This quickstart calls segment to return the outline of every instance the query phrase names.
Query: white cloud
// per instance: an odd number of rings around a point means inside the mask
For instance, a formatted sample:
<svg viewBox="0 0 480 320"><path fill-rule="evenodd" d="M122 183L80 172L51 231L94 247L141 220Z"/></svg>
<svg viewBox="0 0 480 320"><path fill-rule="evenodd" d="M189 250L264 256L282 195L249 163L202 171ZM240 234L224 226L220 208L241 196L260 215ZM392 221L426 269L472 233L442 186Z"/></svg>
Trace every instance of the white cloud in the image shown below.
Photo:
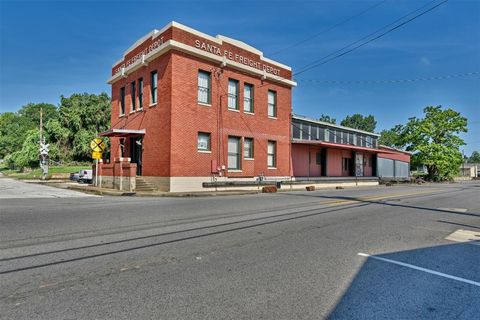
<svg viewBox="0 0 480 320"><path fill-rule="evenodd" d="M423 65L427 65L427 66L431 65L431 64L430 60L426 57L422 57L420 60Z"/></svg>

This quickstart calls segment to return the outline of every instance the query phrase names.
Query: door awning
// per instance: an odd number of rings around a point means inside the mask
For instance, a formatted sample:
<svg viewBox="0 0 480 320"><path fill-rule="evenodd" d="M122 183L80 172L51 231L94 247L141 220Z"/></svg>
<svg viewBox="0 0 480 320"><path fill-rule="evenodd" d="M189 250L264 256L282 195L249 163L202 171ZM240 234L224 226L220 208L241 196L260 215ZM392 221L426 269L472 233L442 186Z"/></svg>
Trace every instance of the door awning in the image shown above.
<svg viewBox="0 0 480 320"><path fill-rule="evenodd" d="M118 129L112 128L100 133L99 136L106 137L125 137L134 136L145 135L146 131L145 129L138 130L126 129Z"/></svg>

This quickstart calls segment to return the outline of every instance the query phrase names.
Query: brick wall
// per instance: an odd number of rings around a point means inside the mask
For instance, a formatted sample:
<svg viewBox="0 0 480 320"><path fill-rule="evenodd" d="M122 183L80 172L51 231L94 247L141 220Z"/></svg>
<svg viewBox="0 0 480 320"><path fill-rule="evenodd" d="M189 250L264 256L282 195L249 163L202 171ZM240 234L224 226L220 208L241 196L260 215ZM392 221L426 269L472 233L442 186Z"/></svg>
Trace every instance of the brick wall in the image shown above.
<svg viewBox="0 0 480 320"><path fill-rule="evenodd" d="M227 146L228 136L246 137L254 139L254 160L244 160L242 147L241 168L242 172L228 172L229 177L253 177L262 172L268 176L290 176L290 156L289 134L290 126L291 102L291 93L290 88L270 82L263 82L257 77L253 77L229 68L224 68L180 52L174 52L172 56L173 66L172 91L172 113L171 168L172 176L209 176L211 172L211 161L215 160L219 166L223 165L227 166ZM197 83L199 70L211 72L212 78L211 106L202 105L198 103ZM239 80L239 112L230 110L227 104L228 78ZM254 85L254 115L243 112L243 103L244 99L243 90L245 82ZM199 131L211 133L211 153L197 152L197 135ZM269 139L277 142L277 169L267 169L267 143ZM277 92L277 120L267 117L267 93L269 89Z"/></svg>

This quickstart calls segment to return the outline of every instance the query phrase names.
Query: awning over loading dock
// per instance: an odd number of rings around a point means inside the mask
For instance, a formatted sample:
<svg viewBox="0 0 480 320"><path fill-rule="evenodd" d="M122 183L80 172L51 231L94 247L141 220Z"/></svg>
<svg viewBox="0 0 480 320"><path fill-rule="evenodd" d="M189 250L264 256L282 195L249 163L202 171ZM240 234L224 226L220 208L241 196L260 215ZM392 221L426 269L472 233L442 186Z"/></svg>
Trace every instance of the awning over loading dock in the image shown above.
<svg viewBox="0 0 480 320"><path fill-rule="evenodd" d="M103 137L123 137L136 136L145 135L146 131L145 129L138 130L126 129L118 129L112 128L100 133L99 135Z"/></svg>

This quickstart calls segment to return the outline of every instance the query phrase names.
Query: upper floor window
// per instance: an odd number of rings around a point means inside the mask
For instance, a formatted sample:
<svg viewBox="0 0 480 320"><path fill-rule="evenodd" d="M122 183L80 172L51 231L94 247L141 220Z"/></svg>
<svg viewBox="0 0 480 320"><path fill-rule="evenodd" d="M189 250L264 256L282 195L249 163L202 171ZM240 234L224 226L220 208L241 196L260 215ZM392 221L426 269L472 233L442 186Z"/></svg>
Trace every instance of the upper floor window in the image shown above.
<svg viewBox="0 0 480 320"><path fill-rule="evenodd" d="M211 102L211 74L208 72L200 70L198 73L198 101L199 103L210 104Z"/></svg>
<svg viewBox="0 0 480 320"><path fill-rule="evenodd" d="M157 86L158 82L157 75L157 71L153 71L150 75L151 79L151 104L153 104L157 103Z"/></svg>
<svg viewBox="0 0 480 320"><path fill-rule="evenodd" d="M330 131L329 140L329 142L331 142L335 143L336 141L336 134L337 134L336 130L332 130L334 129L328 131Z"/></svg>
<svg viewBox="0 0 480 320"><path fill-rule="evenodd" d="M132 112L136 110L136 82L134 81L132 82L131 83L131 106Z"/></svg>
<svg viewBox="0 0 480 320"><path fill-rule="evenodd" d="M139 110L143 108L143 78L139 78L141 79L138 79L138 94Z"/></svg>
<svg viewBox="0 0 480 320"><path fill-rule="evenodd" d="M269 90L268 91L268 116L271 117L276 117L277 115L277 94L275 91Z"/></svg>
<svg viewBox="0 0 480 320"><path fill-rule="evenodd" d="M233 79L229 79L228 82L228 108L236 110L238 110L238 81Z"/></svg>
<svg viewBox="0 0 480 320"><path fill-rule="evenodd" d="M244 83L244 112L254 113L254 109L253 102L254 104L253 93L253 85Z"/></svg>
<svg viewBox="0 0 480 320"><path fill-rule="evenodd" d="M125 87L122 87L120 90L120 115L126 114L125 113Z"/></svg>

